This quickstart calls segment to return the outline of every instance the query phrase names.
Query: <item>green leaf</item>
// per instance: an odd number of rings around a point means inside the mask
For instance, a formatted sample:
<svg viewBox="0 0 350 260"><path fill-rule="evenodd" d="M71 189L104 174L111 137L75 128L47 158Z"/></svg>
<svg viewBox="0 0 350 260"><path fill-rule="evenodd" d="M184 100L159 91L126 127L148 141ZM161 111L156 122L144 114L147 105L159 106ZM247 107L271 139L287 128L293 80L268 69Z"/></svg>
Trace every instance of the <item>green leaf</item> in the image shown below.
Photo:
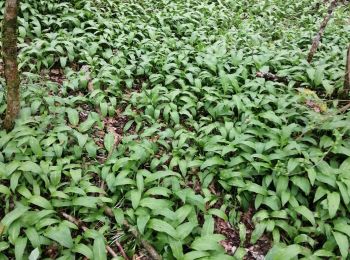
<svg viewBox="0 0 350 260"><path fill-rule="evenodd" d="M25 249L27 244L27 240L29 240L25 237L20 237L16 239L15 244L15 258L16 260L20 260L23 259Z"/></svg>
<svg viewBox="0 0 350 260"><path fill-rule="evenodd" d="M205 221L203 226L202 228L201 235L204 236L210 235L214 233L214 229L215 225L214 218L210 215L205 215L204 217Z"/></svg>
<svg viewBox="0 0 350 260"><path fill-rule="evenodd" d="M89 259L92 259L93 257L93 253L91 249L87 245L83 244L77 244L77 246L76 244L72 250L72 252L78 253L82 255L83 255Z"/></svg>
<svg viewBox="0 0 350 260"><path fill-rule="evenodd" d="M180 224L186 219L191 212L193 208L193 206L189 205L185 205L176 210L175 214L176 214L177 223Z"/></svg>
<svg viewBox="0 0 350 260"><path fill-rule="evenodd" d="M336 225L335 223L334 230L341 232L345 234L349 237L350 237L350 225L349 225L345 223L337 223Z"/></svg>
<svg viewBox="0 0 350 260"><path fill-rule="evenodd" d="M144 230L150 218L150 215L148 214L146 215L141 215L137 217L137 226L140 233L143 234L144 232Z"/></svg>
<svg viewBox="0 0 350 260"><path fill-rule="evenodd" d="M148 228L155 230L155 231L167 233L169 235L174 238L177 238L177 233L175 229L169 224L166 222L162 220L156 219L151 219L148 224Z"/></svg>
<svg viewBox="0 0 350 260"><path fill-rule="evenodd" d="M180 241L172 240L171 239L170 243L169 243L174 256L177 259L183 259L183 246L181 242Z"/></svg>
<svg viewBox="0 0 350 260"><path fill-rule="evenodd" d="M86 197L78 197L72 200L72 205L76 206L80 206L90 208L95 208L97 207L96 203L97 204L99 200L97 197L88 196L84 196Z"/></svg>
<svg viewBox="0 0 350 260"><path fill-rule="evenodd" d="M158 172L148 175L144 181L146 185L147 184L156 180L170 176L179 176L177 177L181 178L181 175L175 172L171 171L158 171Z"/></svg>
<svg viewBox="0 0 350 260"><path fill-rule="evenodd" d="M220 251L218 252L223 251L223 247L218 243L226 238L222 235L217 234L213 234L211 235L204 236L200 237L197 237L191 245L191 249L192 248L199 251Z"/></svg>
<svg viewBox="0 0 350 260"><path fill-rule="evenodd" d="M279 245L277 245L273 247L266 256L265 259L268 260L281 260L279 259L287 260L291 260L298 256L302 251L300 246L298 245L291 245L286 247L282 247Z"/></svg>
<svg viewBox="0 0 350 260"><path fill-rule="evenodd" d="M43 153L42 149L39 142L35 137L31 137L29 140L29 144L31 148L35 155L37 155L39 158L42 157Z"/></svg>
<svg viewBox="0 0 350 260"><path fill-rule="evenodd" d="M114 137L113 133L109 133L105 135L104 140L104 145L107 151L110 152L112 151L115 141L115 137Z"/></svg>
<svg viewBox="0 0 350 260"><path fill-rule="evenodd" d="M65 57L60 57L60 64L62 68L65 68L67 63L67 59L69 58Z"/></svg>
<svg viewBox="0 0 350 260"><path fill-rule="evenodd" d="M61 226L50 228L45 234L45 236L57 242L61 245L67 248L72 248L73 246L73 239L72 239L70 230L67 226L63 225L59 225Z"/></svg>
<svg viewBox="0 0 350 260"><path fill-rule="evenodd" d="M78 183L82 177L82 170L80 169L71 169L70 171L70 175L74 182L74 183Z"/></svg>
<svg viewBox="0 0 350 260"><path fill-rule="evenodd" d="M287 169L288 169L288 173L292 173L296 168L299 164L299 161L297 159L293 158L292 158L288 160L288 164Z"/></svg>
<svg viewBox="0 0 350 260"><path fill-rule="evenodd" d="M104 239L102 236L97 236L99 237L95 238L93 246L93 259L106 260L107 260L106 247Z"/></svg>
<svg viewBox="0 0 350 260"><path fill-rule="evenodd" d="M37 164L33 162L29 161L26 161L22 163L19 169L24 172L30 172L38 174L40 174L42 171L41 167Z"/></svg>
<svg viewBox="0 0 350 260"><path fill-rule="evenodd" d="M254 231L252 233L250 242L253 244L255 244L258 239L262 236L265 231L266 227L266 223L265 222L262 222L258 223L255 227Z"/></svg>
<svg viewBox="0 0 350 260"><path fill-rule="evenodd" d="M178 239L183 240L188 236L190 235L192 231L197 225L192 223L193 222L187 222L180 225L176 228L176 232L177 232Z"/></svg>
<svg viewBox="0 0 350 260"><path fill-rule="evenodd" d="M277 124L277 125L281 125L282 123L282 122L281 118L276 115L273 111L269 111L265 112L259 115L262 117L268 120Z"/></svg>
<svg viewBox="0 0 350 260"><path fill-rule="evenodd" d="M348 255L349 245L348 237L345 235L341 233L337 232L332 232L340 250L341 254L344 259L346 259Z"/></svg>
<svg viewBox="0 0 350 260"><path fill-rule="evenodd" d="M5 242L0 242L0 252L4 251L9 248L9 243ZM1 257L1 253L0 255Z"/></svg>
<svg viewBox="0 0 350 260"><path fill-rule="evenodd" d="M213 208L213 209L208 210L208 213L216 216L224 220L224 221L228 221L228 218L224 211L221 211L223 210Z"/></svg>
<svg viewBox="0 0 350 260"><path fill-rule="evenodd" d="M201 168L202 170L209 167L216 165L224 165L225 163L225 161L221 158L216 156L206 160L201 166Z"/></svg>
<svg viewBox="0 0 350 260"><path fill-rule="evenodd" d="M96 120L90 115L89 116L83 123L81 123L79 127L79 131L83 133L91 129L94 124L95 124Z"/></svg>
<svg viewBox="0 0 350 260"><path fill-rule="evenodd" d="M10 195L11 193L11 192L9 188L5 186L0 184L0 193L6 195Z"/></svg>
<svg viewBox="0 0 350 260"><path fill-rule="evenodd" d="M74 126L77 126L79 122L79 114L77 110L75 109L69 108L66 110L69 122L71 124Z"/></svg>
<svg viewBox="0 0 350 260"><path fill-rule="evenodd" d="M36 205L45 209L53 209L53 208L50 202L46 199L38 195L34 195L29 199L29 203Z"/></svg>
<svg viewBox="0 0 350 260"><path fill-rule="evenodd" d="M255 193L260 194L266 196L268 195L266 194L268 194L266 189L259 185L254 183L251 183L247 184L244 188L245 190Z"/></svg>
<svg viewBox="0 0 350 260"><path fill-rule="evenodd" d="M201 258L206 259L204 258L210 255L210 253L203 251L192 251L190 252L185 254L183 260L188 260L201 259L203 259Z"/></svg>
<svg viewBox="0 0 350 260"><path fill-rule="evenodd" d="M314 75L314 80L315 86L317 86L321 85L322 81L323 83L324 75L324 69L321 67L317 67L317 68Z"/></svg>
<svg viewBox="0 0 350 260"><path fill-rule="evenodd" d="M26 212L27 212L29 208L24 206L20 204L14 209L14 210L5 215L5 216L1 221L1 222L5 227L9 227L11 224L13 222L20 217Z"/></svg>
<svg viewBox="0 0 350 260"><path fill-rule="evenodd" d="M132 205L132 206L135 210L138 206L141 198L141 191L137 190L131 190L130 194Z"/></svg>
<svg viewBox="0 0 350 260"><path fill-rule="evenodd" d="M315 225L315 219L313 213L306 207L302 205L302 206L295 207L294 210L298 213L302 215L304 217L313 225Z"/></svg>
<svg viewBox="0 0 350 260"><path fill-rule="evenodd" d="M340 197L339 193L335 192L331 192L333 193L328 193L327 197L328 203L328 209L330 218L334 218L336 214L340 204Z"/></svg>
<svg viewBox="0 0 350 260"><path fill-rule="evenodd" d="M108 104L106 102L102 102L101 104L100 102L100 110L103 117L106 117L108 113Z"/></svg>
<svg viewBox="0 0 350 260"><path fill-rule="evenodd" d="M170 113L171 118L172 120L175 124L179 124L180 122L180 120L179 115L177 111L174 111Z"/></svg>
<svg viewBox="0 0 350 260"><path fill-rule="evenodd" d="M39 249L37 248L36 248L30 253L29 258L29 260L35 260L39 259L40 253Z"/></svg>

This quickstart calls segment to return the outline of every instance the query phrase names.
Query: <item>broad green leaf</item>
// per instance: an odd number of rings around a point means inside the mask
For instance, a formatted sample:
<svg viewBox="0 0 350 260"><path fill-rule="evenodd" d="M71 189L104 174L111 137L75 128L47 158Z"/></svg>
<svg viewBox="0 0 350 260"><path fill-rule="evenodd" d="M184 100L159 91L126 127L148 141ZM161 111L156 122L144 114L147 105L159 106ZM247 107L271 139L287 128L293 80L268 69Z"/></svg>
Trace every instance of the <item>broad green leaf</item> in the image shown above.
<svg viewBox="0 0 350 260"><path fill-rule="evenodd" d="M291 245L286 247L282 247L278 245L277 245L273 247L266 256L265 259L268 260L279 260L281 259L286 260L290 260L295 259L298 255L302 253L301 247L298 245Z"/></svg>
<svg viewBox="0 0 350 260"><path fill-rule="evenodd" d="M180 241L172 240L170 242L170 246L174 256L177 259L182 259L183 257L183 246L181 242Z"/></svg>
<svg viewBox="0 0 350 260"><path fill-rule="evenodd" d="M138 206L141 198L141 191L135 189L130 192L131 202L132 202L132 206L135 210Z"/></svg>
<svg viewBox="0 0 350 260"><path fill-rule="evenodd" d="M29 260L35 260L39 259L40 253L39 249L37 248L36 248L30 253L29 258Z"/></svg>
<svg viewBox="0 0 350 260"><path fill-rule="evenodd" d="M339 210L340 201L340 197L339 193L335 192L334 192L327 194L328 205L328 209L330 218L336 217L334 216L336 215L338 208Z"/></svg>
<svg viewBox="0 0 350 260"><path fill-rule="evenodd" d="M9 243L5 242L0 242L0 252L4 251L9 248Z"/></svg>
<svg viewBox="0 0 350 260"><path fill-rule="evenodd" d="M114 146L115 141L115 137L114 137L113 133L109 133L105 135L104 140L104 145L107 151L110 152L111 152Z"/></svg>
<svg viewBox="0 0 350 260"><path fill-rule="evenodd" d="M347 258L349 250L349 244L348 237L345 235L341 233L337 232L333 232L334 237L337 243L341 253L342 257L345 259Z"/></svg>
<svg viewBox="0 0 350 260"><path fill-rule="evenodd" d="M196 238L191 245L191 249L192 248L199 251L223 251L223 247L218 243L226 238L222 235L217 234L213 234L211 235L210 235L199 237Z"/></svg>
<svg viewBox="0 0 350 260"><path fill-rule="evenodd" d="M93 253L91 249L87 245L83 244L77 244L77 246L76 244L72 250L73 252L78 253L85 256L86 257L90 259L94 258L93 257Z"/></svg>
<svg viewBox="0 0 350 260"><path fill-rule="evenodd" d="M51 209L53 208L50 202L51 201L49 201L43 197L38 195L33 195L29 200L30 203L36 205L45 209Z"/></svg>
<svg viewBox="0 0 350 260"><path fill-rule="evenodd" d="M13 222L20 217L26 212L27 212L29 208L19 204L14 210L5 215L5 216L1 221L1 222L5 227L9 227L11 224Z"/></svg>
<svg viewBox="0 0 350 260"><path fill-rule="evenodd" d="M210 255L210 253L209 252L201 251L192 251L190 252L185 254L183 260L188 260L201 259L206 257Z"/></svg>
<svg viewBox="0 0 350 260"><path fill-rule="evenodd" d="M188 236L190 235L192 231L197 225L194 224L190 222L187 222L180 225L176 228L176 232L177 232L178 239L183 240Z"/></svg>
<svg viewBox="0 0 350 260"><path fill-rule="evenodd" d="M106 260L107 260L106 247L104 239L102 236L97 236L99 237L95 238L93 246L93 259Z"/></svg>
<svg viewBox="0 0 350 260"><path fill-rule="evenodd" d="M150 215L148 214L146 215L141 215L137 217L137 226L140 233L143 234L146 226L150 218Z"/></svg>
<svg viewBox="0 0 350 260"><path fill-rule="evenodd" d="M145 207L147 207L153 210L165 208L169 208L173 204L171 201L162 199L147 198L143 198L140 202L140 206Z"/></svg>
<svg viewBox="0 0 350 260"><path fill-rule="evenodd" d="M31 148L35 155L37 155L39 158L42 157L43 153L42 149L39 142L35 137L31 137L29 140L29 144Z"/></svg>
<svg viewBox="0 0 350 260"><path fill-rule="evenodd" d="M79 125L79 131L83 133L86 132L91 129L96 122L96 121L90 114L89 116L84 122Z"/></svg>
<svg viewBox="0 0 350 260"><path fill-rule="evenodd" d="M164 221L157 219L151 219L148 223L148 228L150 228L156 231L161 232L167 233L169 235L174 238L177 238L177 233L176 231L171 225Z"/></svg>
<svg viewBox="0 0 350 260"><path fill-rule="evenodd" d="M144 179L145 184L152 182L159 179L171 176L179 176L177 177L181 178L181 175L175 172L171 171L158 171L158 172L148 175L145 180Z"/></svg>
<svg viewBox="0 0 350 260"><path fill-rule="evenodd" d="M201 169L204 169L212 166L219 165L224 165L225 163L225 161L219 157L213 157L208 159L201 165Z"/></svg>
<svg viewBox="0 0 350 260"><path fill-rule="evenodd" d="M72 239L70 230L67 226L63 225L59 225L61 226L50 228L45 234L45 236L57 242L61 245L68 248L72 248L73 246L73 239Z"/></svg>
<svg viewBox="0 0 350 260"><path fill-rule="evenodd" d="M306 207L302 205L302 206L295 207L294 210L298 213L302 215L304 217L313 225L315 225L315 219L313 213Z"/></svg>
<svg viewBox="0 0 350 260"><path fill-rule="evenodd" d="M25 237L20 237L16 239L15 244L15 259L19 260L23 259L24 254L28 239Z"/></svg>
<svg viewBox="0 0 350 260"><path fill-rule="evenodd" d="M42 171L41 167L36 163L30 161L26 161L22 163L19 169L24 172L30 172L38 174L40 174Z"/></svg>
<svg viewBox="0 0 350 260"><path fill-rule="evenodd" d="M214 218L210 215L205 215L204 218L205 221L203 227L202 226L201 236L205 236L210 235L214 233L214 229L215 225Z"/></svg>
<svg viewBox="0 0 350 260"><path fill-rule="evenodd" d="M85 207L90 208L95 208L97 207L96 203L97 204L99 200L97 197L88 196L84 196L86 197L78 197L72 200L72 205Z"/></svg>
<svg viewBox="0 0 350 260"><path fill-rule="evenodd" d="M217 209L212 209L208 210L208 213L216 216L224 220L224 221L228 221L228 218L224 211Z"/></svg>
<svg viewBox="0 0 350 260"><path fill-rule="evenodd" d="M9 188L5 186L0 184L0 193L6 195L10 195L11 193L11 192Z"/></svg>

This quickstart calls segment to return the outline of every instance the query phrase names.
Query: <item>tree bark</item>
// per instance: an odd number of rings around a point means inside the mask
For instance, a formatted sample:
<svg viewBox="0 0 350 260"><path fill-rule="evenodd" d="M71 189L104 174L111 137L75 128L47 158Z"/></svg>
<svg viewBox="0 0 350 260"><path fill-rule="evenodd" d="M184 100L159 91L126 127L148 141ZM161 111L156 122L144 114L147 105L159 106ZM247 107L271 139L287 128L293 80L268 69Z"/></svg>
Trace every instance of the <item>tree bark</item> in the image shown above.
<svg viewBox="0 0 350 260"><path fill-rule="evenodd" d="M18 69L17 58L17 19L19 3L19 0L6 0L5 7L5 11L3 23L2 42L2 47L4 66L4 74L6 82L7 88L7 108L5 117L4 122L4 128L7 130L12 130L14 123L14 121L18 114L20 109L20 93L19 89L20 83L20 77Z"/></svg>
<svg viewBox="0 0 350 260"><path fill-rule="evenodd" d="M349 95L350 89L350 44L347 52L346 63L345 77L344 84L344 97L347 99Z"/></svg>
<svg viewBox="0 0 350 260"><path fill-rule="evenodd" d="M319 30L317 34L313 40L312 45L309 52L307 59L308 63L312 63L311 62L316 52L326 27L333 14L333 12L338 3L338 0L333 0L330 5L328 9L327 15L322 22Z"/></svg>

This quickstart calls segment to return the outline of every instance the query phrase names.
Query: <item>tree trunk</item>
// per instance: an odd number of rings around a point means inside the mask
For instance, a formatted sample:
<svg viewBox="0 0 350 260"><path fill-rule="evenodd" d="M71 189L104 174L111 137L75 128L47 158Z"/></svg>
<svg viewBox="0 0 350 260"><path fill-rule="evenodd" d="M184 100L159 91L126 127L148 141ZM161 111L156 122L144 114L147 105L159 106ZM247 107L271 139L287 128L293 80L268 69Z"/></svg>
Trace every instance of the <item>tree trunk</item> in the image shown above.
<svg viewBox="0 0 350 260"><path fill-rule="evenodd" d="M19 0L6 0L4 18L3 22L2 43L4 67L4 74L6 82L7 88L7 108L5 117L4 122L4 128L7 130L12 130L14 123L14 121L18 114L20 109L20 95L19 91L20 79L17 62L17 17L19 4Z"/></svg>
<svg viewBox="0 0 350 260"><path fill-rule="evenodd" d="M346 59L346 68L345 73L344 88L344 96L347 100L349 98L350 86L350 44L349 46Z"/></svg>
<svg viewBox="0 0 350 260"><path fill-rule="evenodd" d="M337 6L339 4L338 0L333 0L330 5L328 9L327 15L322 22L320 27L319 31L313 40L312 45L309 52L307 59L308 63L312 63L311 62L316 52L326 27L332 15L334 10Z"/></svg>

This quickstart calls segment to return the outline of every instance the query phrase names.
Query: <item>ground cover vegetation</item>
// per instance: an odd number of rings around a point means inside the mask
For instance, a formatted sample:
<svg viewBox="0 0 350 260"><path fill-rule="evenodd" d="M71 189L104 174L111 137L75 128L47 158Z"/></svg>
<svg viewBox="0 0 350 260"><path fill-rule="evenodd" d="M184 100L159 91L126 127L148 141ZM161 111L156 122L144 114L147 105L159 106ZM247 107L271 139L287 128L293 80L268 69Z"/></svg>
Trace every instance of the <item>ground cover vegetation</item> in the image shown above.
<svg viewBox="0 0 350 260"><path fill-rule="evenodd" d="M311 62L306 61L309 50L331 1L301 0L220 0L129 0L91 0L87 1L23 0L20 4L18 23L19 66L21 73L21 109L13 131L0 130L0 259L242 259L347 259L349 251L350 227L350 114L345 106L349 98L344 82L346 53L350 40L350 8L347 1L338 1ZM6 107L6 85L3 76L0 80L0 116L4 118ZM2 20L5 1L0 1Z"/></svg>

